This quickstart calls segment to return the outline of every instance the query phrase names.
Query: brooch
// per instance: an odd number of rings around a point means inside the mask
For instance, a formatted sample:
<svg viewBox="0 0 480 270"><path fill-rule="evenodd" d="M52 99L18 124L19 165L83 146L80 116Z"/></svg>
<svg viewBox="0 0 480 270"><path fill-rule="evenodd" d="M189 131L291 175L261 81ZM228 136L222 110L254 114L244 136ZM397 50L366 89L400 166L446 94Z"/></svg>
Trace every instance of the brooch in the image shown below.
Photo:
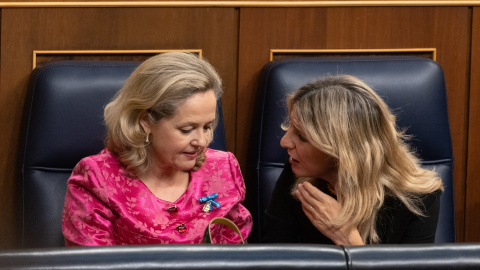
<svg viewBox="0 0 480 270"><path fill-rule="evenodd" d="M171 217L176 216L178 214L178 210L176 206L176 205L169 207L166 209L169 213Z"/></svg>
<svg viewBox="0 0 480 270"><path fill-rule="evenodd" d="M221 204L215 200L214 199L218 197L218 193L214 193L208 196L201 197L199 200L200 203L204 203L205 201L205 204L202 209L203 212L208 213L208 212L213 210L213 206L217 207L215 208L220 208L221 206Z"/></svg>
<svg viewBox="0 0 480 270"><path fill-rule="evenodd" d="M178 234L182 234L186 232L187 232L187 226L186 228L185 224L182 223L181 225L177 226L178 227L174 230L176 230L180 233Z"/></svg>

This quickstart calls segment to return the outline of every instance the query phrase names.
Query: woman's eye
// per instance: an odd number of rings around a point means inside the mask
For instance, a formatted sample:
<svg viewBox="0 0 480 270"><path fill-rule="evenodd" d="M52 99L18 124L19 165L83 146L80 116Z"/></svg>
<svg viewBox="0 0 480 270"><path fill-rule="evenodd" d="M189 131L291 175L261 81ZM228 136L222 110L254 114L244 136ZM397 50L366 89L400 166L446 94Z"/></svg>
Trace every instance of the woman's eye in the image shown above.
<svg viewBox="0 0 480 270"><path fill-rule="evenodd" d="M212 130L212 126L205 126L204 129L206 131Z"/></svg>
<svg viewBox="0 0 480 270"><path fill-rule="evenodd" d="M192 130L193 129L180 129L181 133L185 134L189 134Z"/></svg>
<svg viewBox="0 0 480 270"><path fill-rule="evenodd" d="M301 140L299 141L306 142L308 141L299 133L297 134L299 139Z"/></svg>

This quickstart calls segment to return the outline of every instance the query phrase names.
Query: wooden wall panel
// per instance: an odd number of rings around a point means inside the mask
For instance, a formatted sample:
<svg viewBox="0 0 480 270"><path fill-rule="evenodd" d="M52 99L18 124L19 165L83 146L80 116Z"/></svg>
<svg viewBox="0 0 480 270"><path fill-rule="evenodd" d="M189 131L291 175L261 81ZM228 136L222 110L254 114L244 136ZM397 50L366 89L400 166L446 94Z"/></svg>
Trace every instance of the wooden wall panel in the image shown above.
<svg viewBox="0 0 480 270"><path fill-rule="evenodd" d="M455 184L457 234L459 242L463 240L466 157L467 131L468 86L467 81L469 69L470 23L469 7L339 7L330 8L242 8L240 14L239 72L238 79L238 102L243 105L238 107L236 153L242 167L246 167L249 145L248 139L252 121L256 96L259 71L269 60L269 49L378 49L401 48L437 48L437 61L444 69L448 93L449 111L453 141L455 164L454 178Z"/></svg>
<svg viewBox="0 0 480 270"><path fill-rule="evenodd" d="M238 12L231 8L37 8L27 9L2 9L1 27L0 122L2 129L0 136L0 220L0 247L15 247L15 219L20 216L13 194L20 184L15 175L15 165L21 117L28 78L32 68L32 51L37 50L147 50L170 49L202 49L204 58L210 61L219 71L225 83L225 93L223 97L225 124L228 148L233 150L235 145L237 51L238 37Z"/></svg>
<svg viewBox="0 0 480 270"><path fill-rule="evenodd" d="M465 238L473 241L480 242L480 165L480 77L480 7L473 8L472 23L471 71L470 84L470 97L468 135L468 157L466 185L465 234Z"/></svg>
<svg viewBox="0 0 480 270"><path fill-rule="evenodd" d="M176 51L189 52L197 55L201 58L201 50L190 49L174 50L167 50L103 50L98 51L90 50L60 50L34 51L33 58L32 69L44 63L59 61L81 61L85 60L112 61L143 61L157 54L168 52Z"/></svg>

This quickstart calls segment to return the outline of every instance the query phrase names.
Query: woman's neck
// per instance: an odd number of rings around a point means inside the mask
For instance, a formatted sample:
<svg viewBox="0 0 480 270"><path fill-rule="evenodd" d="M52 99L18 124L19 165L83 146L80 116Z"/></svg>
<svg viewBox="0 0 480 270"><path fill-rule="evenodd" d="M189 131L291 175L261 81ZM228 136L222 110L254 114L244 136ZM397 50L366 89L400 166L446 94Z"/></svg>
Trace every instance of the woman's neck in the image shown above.
<svg viewBox="0 0 480 270"><path fill-rule="evenodd" d="M151 172L140 178L140 179L157 198L167 201L171 202L175 201L183 195L187 189L189 184L189 171L173 170L167 171L158 169Z"/></svg>

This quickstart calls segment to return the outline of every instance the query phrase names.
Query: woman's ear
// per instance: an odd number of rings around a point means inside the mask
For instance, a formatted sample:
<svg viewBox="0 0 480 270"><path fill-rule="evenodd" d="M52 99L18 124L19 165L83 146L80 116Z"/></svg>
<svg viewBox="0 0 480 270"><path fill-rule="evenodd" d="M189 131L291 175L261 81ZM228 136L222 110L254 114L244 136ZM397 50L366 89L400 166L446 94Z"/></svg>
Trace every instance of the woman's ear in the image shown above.
<svg viewBox="0 0 480 270"><path fill-rule="evenodd" d="M148 112L144 112L140 119L140 124L145 132L146 134L151 133L151 126L150 128L151 123L149 119L149 117Z"/></svg>

